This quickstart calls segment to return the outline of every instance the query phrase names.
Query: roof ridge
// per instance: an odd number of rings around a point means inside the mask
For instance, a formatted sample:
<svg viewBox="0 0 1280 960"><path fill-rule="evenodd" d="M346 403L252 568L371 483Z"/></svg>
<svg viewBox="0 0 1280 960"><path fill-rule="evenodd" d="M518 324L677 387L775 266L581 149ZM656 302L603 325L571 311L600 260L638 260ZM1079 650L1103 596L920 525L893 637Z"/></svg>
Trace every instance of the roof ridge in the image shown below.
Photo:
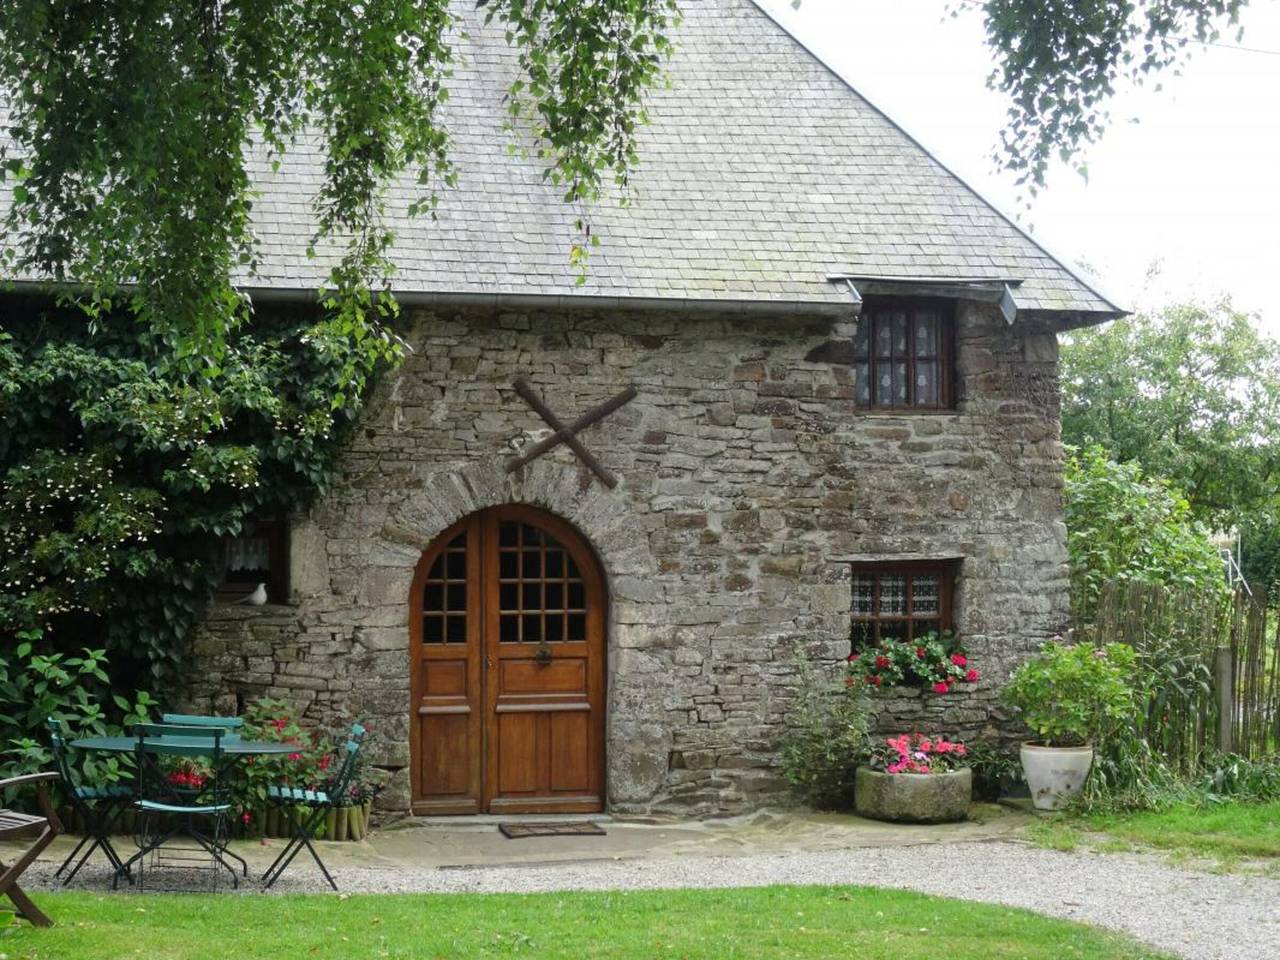
<svg viewBox="0 0 1280 960"><path fill-rule="evenodd" d="M1087 277L1073 259L1062 255L1022 226L999 205L986 196L927 147L900 122L867 96L846 76L811 47L765 5L763 0L750 0L752 5L808 55L825 69L946 173L1023 237L1092 293L1108 304L1121 315L1131 312L1101 288L1096 279Z"/></svg>

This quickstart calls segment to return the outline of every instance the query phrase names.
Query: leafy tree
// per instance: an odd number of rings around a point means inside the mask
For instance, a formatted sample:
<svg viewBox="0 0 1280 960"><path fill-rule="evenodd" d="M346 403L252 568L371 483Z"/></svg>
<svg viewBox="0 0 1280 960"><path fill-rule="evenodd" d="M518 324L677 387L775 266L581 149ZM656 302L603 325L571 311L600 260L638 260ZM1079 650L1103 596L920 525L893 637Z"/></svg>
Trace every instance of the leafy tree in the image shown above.
<svg viewBox="0 0 1280 960"><path fill-rule="evenodd" d="M1280 345L1263 334L1224 298L1211 304L1183 303L1153 314L1124 318L1104 327L1074 332L1062 349L1063 439L1073 445L1101 444L1113 460L1138 462L1147 475L1164 477L1187 496L1193 515L1219 530L1240 529L1253 579L1273 583L1279 570L1277 481L1280 477Z"/></svg>
<svg viewBox="0 0 1280 960"><path fill-rule="evenodd" d="M255 513L298 509L322 488L338 442L356 416L374 375L400 356L394 302L384 290L392 233L384 218L384 188L405 169L416 170L422 192L410 213L430 211L436 187L454 178L439 110L447 98L457 21L446 0L112 0L33 0L0 5L0 82L7 95L5 129L10 144L0 169L13 195L4 226L20 242L3 253L7 270L61 281L78 311L15 303L0 333L0 637L27 637L69 651L91 638L112 651L112 671L166 676L181 659L219 573L215 546ZM505 29L521 71L508 92L511 115L533 129L547 173L572 203L592 200L609 180L625 183L643 113L643 94L660 73L677 17L675 0L564 3L553 0L481 0L489 29ZM313 247L324 242L344 250L319 310L279 317L256 316L233 282L233 271L254 266L248 158L256 151L278 159L305 137L319 136L325 159Z"/></svg>
<svg viewBox="0 0 1280 960"><path fill-rule="evenodd" d="M1128 581L1227 592L1223 563L1206 527L1193 517L1188 503L1166 480L1144 476L1142 468L1134 462L1117 463L1097 446L1074 452L1067 459L1065 502L1073 609L1078 619L1088 621L1104 584L1111 581Z"/></svg>
<svg viewBox="0 0 1280 960"><path fill-rule="evenodd" d="M1074 0L983 0L986 31L998 63L988 84L1009 95L1011 101L997 159L1020 174L1019 180L1033 192L1041 185L1055 154L1087 175L1087 166L1078 159L1083 148L1101 138L1111 119L1106 106L1120 81L1140 84L1150 75L1178 67L1197 44L1218 40L1222 26L1235 25L1246 0Z"/></svg>
<svg viewBox="0 0 1280 960"><path fill-rule="evenodd" d="M416 169L422 190L414 211L434 205L434 188L454 177L438 110L447 98L457 22L448 0L118 0L35 0L0 5L0 83L9 95L8 132L16 145L4 162L13 190L8 229L24 239L13 266L76 284L92 316L120 303L184 357L216 374L228 334L246 320L249 308L230 280L234 268L255 261L249 218L253 194L246 160L259 145L278 158L303 136L319 133L325 156L315 239L345 243L345 255L330 279L328 332L353 344L344 372L357 391L375 363L395 356L396 342L382 321L395 307L370 291L388 272L392 232L384 221L384 189L403 169ZM614 0L586 3L551 0L478 0L517 51L520 73L508 91L512 114L533 126L548 175L572 202L594 199L609 176L624 184L643 115L643 93L660 73L677 16L676 0Z"/></svg>

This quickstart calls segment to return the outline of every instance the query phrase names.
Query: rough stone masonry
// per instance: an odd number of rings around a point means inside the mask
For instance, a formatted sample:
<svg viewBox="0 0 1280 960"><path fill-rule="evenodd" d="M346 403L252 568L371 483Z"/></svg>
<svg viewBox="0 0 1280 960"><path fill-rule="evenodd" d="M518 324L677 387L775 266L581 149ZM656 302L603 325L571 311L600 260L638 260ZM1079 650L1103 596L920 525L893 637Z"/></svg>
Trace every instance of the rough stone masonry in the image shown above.
<svg viewBox="0 0 1280 960"><path fill-rule="evenodd" d="M293 518L289 605L216 607L197 637L192 708L227 711L263 694L291 699L316 723L334 725L355 714L377 733L375 762L395 772L380 801L386 811L408 809L408 623L410 581L421 552L451 523L477 509L517 501L541 506L573 522L598 552L609 584L607 775L610 808L619 811L732 812L780 798L776 743L794 687L796 653L833 663L848 654L849 568L830 559L851 554L960 556L955 624L984 680L946 696L884 693L877 700L880 727L971 735L999 728L998 689L1012 667L1068 620L1055 332L1025 312L1012 327L990 306L960 301L957 310L957 410L943 413L868 413L854 408L848 367L804 359L821 343L851 336L851 323L822 318L612 310L422 312L414 317L410 358L380 385L329 493L306 515ZM581 438L621 481L609 491L563 446L515 474L504 473L504 460L548 431L510 384L521 375L567 420L635 383L639 397Z"/></svg>

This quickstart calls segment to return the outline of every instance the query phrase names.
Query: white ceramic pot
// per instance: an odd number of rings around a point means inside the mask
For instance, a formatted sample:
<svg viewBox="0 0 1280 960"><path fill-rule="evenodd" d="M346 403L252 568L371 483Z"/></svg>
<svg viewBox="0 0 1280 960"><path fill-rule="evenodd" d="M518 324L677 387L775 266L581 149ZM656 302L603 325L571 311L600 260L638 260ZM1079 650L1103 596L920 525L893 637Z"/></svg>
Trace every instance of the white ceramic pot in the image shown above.
<svg viewBox="0 0 1280 960"><path fill-rule="evenodd" d="M1093 760L1093 749L1091 745L1076 747L1052 747L1032 742L1024 742L1020 754L1024 775L1030 789L1035 808L1049 811L1062 809L1081 791Z"/></svg>

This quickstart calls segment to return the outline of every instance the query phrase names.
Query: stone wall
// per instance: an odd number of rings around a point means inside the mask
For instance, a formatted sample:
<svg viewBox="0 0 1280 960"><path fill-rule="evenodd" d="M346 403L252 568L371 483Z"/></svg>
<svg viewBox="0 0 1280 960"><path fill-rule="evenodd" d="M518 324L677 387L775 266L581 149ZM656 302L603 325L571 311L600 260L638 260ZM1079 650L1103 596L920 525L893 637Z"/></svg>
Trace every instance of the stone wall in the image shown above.
<svg viewBox="0 0 1280 960"><path fill-rule="evenodd" d="M850 554L963 555L956 595L957 626L984 681L949 695L882 696L878 704L885 729L943 730L967 736L998 725L998 686L1021 657L1066 624L1067 599L1055 336L1049 324L1021 317L1012 328L991 307L961 304L957 332L957 412L871 415L851 406L848 368L804 359L817 345L852 334L847 323L816 319L610 312L418 314L411 357L379 387L329 495L294 524L290 606L216 608L196 642L201 663L191 705L230 708L263 693L292 698L320 724L358 713L377 733L377 762L398 771L383 805L398 810L408 806L408 604L413 565L439 531L476 509L515 501L539 505L573 522L598 551L609 582L608 787L613 810L733 811L780 797L774 745L794 684L794 651L835 662L848 652L849 570L830 558ZM503 460L547 431L510 384L523 375L566 421L635 383L639 397L582 438L621 481L608 491L563 447L514 475L504 474Z"/></svg>

